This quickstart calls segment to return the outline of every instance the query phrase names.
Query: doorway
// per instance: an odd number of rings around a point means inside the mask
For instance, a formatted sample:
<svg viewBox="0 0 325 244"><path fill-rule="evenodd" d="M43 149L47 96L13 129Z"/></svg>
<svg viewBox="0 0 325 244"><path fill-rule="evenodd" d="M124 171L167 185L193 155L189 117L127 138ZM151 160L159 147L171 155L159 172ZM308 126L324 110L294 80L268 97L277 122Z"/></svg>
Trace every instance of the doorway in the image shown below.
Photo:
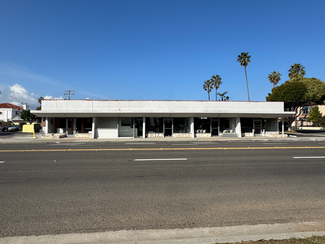
<svg viewBox="0 0 325 244"><path fill-rule="evenodd" d="M171 118L166 118L168 119L164 119L164 137L170 137L172 136L173 126L173 119Z"/></svg>
<svg viewBox="0 0 325 244"><path fill-rule="evenodd" d="M255 135L257 134L261 134L262 130L262 120L258 120L254 119L254 131Z"/></svg>
<svg viewBox="0 0 325 244"><path fill-rule="evenodd" d="M219 132L219 120L218 118L214 118L212 119L211 120L211 136L218 136Z"/></svg>
<svg viewBox="0 0 325 244"><path fill-rule="evenodd" d="M68 131L67 135L69 136L73 136L74 134L74 130L75 126L74 123L74 119L72 118L67 118L67 131Z"/></svg>
<svg viewBox="0 0 325 244"><path fill-rule="evenodd" d="M139 118L135 118L134 121L134 137L142 137L143 135L143 118L137 117Z"/></svg>

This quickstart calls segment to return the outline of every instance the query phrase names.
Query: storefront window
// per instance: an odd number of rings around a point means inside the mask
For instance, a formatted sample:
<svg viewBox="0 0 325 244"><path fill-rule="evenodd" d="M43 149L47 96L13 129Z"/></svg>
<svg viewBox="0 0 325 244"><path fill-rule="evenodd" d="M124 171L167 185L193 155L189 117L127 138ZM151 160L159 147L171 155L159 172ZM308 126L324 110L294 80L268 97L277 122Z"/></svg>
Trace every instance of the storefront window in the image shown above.
<svg viewBox="0 0 325 244"><path fill-rule="evenodd" d="M133 118L131 117L127 117L123 118L120 118L119 135L119 137L134 137L133 124Z"/></svg>
<svg viewBox="0 0 325 244"><path fill-rule="evenodd" d="M174 118L174 133L190 133L190 127L189 118Z"/></svg>
<svg viewBox="0 0 325 244"><path fill-rule="evenodd" d="M223 133L231 133L235 132L235 123L234 118L220 118L220 132Z"/></svg>
<svg viewBox="0 0 325 244"><path fill-rule="evenodd" d="M117 118L109 117L104 118L100 117L98 117L96 123L96 128L105 128L116 129L117 127ZM85 128L88 128L90 125L90 121L87 121L86 119Z"/></svg>
<svg viewBox="0 0 325 244"><path fill-rule="evenodd" d="M241 118L241 132L244 133L251 133L253 129L253 118Z"/></svg>
<svg viewBox="0 0 325 244"><path fill-rule="evenodd" d="M195 133L210 133L210 118L206 117L200 117L198 118L194 118L194 127Z"/></svg>
<svg viewBox="0 0 325 244"><path fill-rule="evenodd" d="M275 119L265 119L264 121L264 125L263 127L265 130L266 131L272 132L277 131L277 124L278 119L277 118Z"/></svg>
<svg viewBox="0 0 325 244"><path fill-rule="evenodd" d="M148 118L147 116L146 121L146 133L163 133L163 118L152 117Z"/></svg>

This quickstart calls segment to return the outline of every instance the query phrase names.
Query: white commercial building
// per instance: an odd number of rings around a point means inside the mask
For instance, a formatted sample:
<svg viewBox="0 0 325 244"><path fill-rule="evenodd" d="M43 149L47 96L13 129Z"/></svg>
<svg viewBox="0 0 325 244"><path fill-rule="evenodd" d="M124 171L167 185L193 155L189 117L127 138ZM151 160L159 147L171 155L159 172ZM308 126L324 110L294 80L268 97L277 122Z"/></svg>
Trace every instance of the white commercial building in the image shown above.
<svg viewBox="0 0 325 244"><path fill-rule="evenodd" d="M100 138L139 137L210 137L214 136L229 137L236 137L260 135L267 136L277 136L284 133L279 131L278 118L291 116L295 112L290 112L284 111L284 106L283 102L246 102L224 101L148 101L104 100L42 100L41 110L36 110L30 111L38 117L43 117L43 132L48 135L59 134L66 134L67 136Z"/></svg>

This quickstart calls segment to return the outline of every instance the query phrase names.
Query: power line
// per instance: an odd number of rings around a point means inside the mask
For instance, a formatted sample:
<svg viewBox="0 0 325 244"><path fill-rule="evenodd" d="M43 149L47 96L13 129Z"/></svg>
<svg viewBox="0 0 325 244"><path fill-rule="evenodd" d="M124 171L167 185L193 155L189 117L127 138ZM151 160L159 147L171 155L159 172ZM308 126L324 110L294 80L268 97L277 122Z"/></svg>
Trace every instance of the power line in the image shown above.
<svg viewBox="0 0 325 244"><path fill-rule="evenodd" d="M66 90L64 94L65 95L69 96L68 97L68 100L70 100L70 95L74 95L74 93L71 93L76 90Z"/></svg>

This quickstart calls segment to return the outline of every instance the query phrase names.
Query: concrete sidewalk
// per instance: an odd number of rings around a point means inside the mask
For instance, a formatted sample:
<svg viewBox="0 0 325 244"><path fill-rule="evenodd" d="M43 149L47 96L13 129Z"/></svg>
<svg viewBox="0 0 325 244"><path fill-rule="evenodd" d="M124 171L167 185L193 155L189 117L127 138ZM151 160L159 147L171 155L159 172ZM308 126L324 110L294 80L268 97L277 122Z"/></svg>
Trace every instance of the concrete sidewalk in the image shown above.
<svg viewBox="0 0 325 244"><path fill-rule="evenodd" d="M325 136L311 136L299 134L297 135L290 135L287 137L265 137L261 136L251 137L240 137L242 138L234 137L222 137L200 138L175 138L171 137L157 138L128 138L106 139L94 139L80 138L68 137L57 139L41 139L41 134L37 133L33 139L33 133L26 133L18 132L13 135L7 136L0 136L0 144L3 143L58 143L56 142L65 143L70 143L74 142L79 143L83 143L114 142L177 142L175 141L182 142L215 142L225 141L230 142L230 141L237 142L248 142L271 141L279 141L283 142L292 141L325 141Z"/></svg>
<svg viewBox="0 0 325 244"><path fill-rule="evenodd" d="M30 244L96 244L102 243L117 244L201 244L224 243L247 241L252 240L252 241L261 240L299 238L304 238L314 236L321 236L325 235L325 227L324 222L302 222L300 223L272 224L251 225L233 226L206 228L180 229L164 229L142 230L126 230L91 233L79 233L55 235L31 236L12 237L0 238L0 244L15 244L19 243Z"/></svg>

